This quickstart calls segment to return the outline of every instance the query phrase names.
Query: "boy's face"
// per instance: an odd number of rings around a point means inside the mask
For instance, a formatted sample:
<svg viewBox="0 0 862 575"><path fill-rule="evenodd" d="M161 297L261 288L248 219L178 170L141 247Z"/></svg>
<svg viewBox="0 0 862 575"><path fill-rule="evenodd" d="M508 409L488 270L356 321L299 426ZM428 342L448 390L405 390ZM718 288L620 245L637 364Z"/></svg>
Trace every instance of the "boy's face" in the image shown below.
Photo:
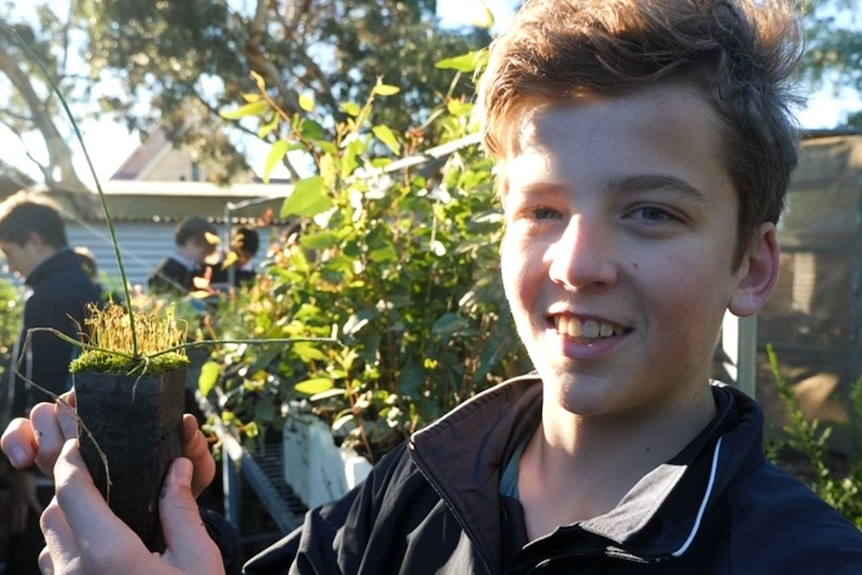
<svg viewBox="0 0 862 575"><path fill-rule="evenodd" d="M0 249L6 261L6 266L10 272L25 279L35 267L49 255L46 250L46 246L39 236L32 234L30 238L22 245L10 241L0 240Z"/></svg>
<svg viewBox="0 0 862 575"><path fill-rule="evenodd" d="M184 245L186 255L198 264L203 264L207 259L211 255L216 251L217 246L205 240L190 240Z"/></svg>
<svg viewBox="0 0 862 575"><path fill-rule="evenodd" d="M584 415L603 415L674 406L705 390L718 331L726 308L740 315L755 313L771 292L777 272L777 247L772 223L755 230L751 253L737 270L731 269L736 234L738 201L736 192L722 164L717 125L706 102L691 90L670 84L611 97L592 97L565 105L540 106L525 117L507 159L508 191L504 201L506 231L501 248L503 281L520 336L545 383L546 401L556 401L568 412Z"/></svg>

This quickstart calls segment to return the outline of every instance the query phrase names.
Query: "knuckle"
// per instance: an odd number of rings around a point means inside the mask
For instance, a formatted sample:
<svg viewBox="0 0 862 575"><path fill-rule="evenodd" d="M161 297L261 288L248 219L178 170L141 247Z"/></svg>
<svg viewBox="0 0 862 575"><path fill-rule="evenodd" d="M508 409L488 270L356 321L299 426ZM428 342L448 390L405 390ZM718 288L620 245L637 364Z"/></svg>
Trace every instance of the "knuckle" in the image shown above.
<svg viewBox="0 0 862 575"><path fill-rule="evenodd" d="M40 516L39 523L43 533L51 528L62 514L62 512L60 508L56 497L55 496L45 508Z"/></svg>

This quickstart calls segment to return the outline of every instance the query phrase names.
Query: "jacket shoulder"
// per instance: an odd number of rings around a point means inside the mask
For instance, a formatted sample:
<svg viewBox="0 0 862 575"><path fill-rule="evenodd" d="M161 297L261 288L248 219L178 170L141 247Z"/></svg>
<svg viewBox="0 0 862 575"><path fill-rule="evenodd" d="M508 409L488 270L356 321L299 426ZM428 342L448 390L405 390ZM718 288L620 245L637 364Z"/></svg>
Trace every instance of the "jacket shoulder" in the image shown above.
<svg viewBox="0 0 862 575"><path fill-rule="evenodd" d="M761 466L732 484L726 494L731 520L731 557L736 568L730 572L784 573L862 573L862 533L848 520L805 485L783 470L766 461Z"/></svg>

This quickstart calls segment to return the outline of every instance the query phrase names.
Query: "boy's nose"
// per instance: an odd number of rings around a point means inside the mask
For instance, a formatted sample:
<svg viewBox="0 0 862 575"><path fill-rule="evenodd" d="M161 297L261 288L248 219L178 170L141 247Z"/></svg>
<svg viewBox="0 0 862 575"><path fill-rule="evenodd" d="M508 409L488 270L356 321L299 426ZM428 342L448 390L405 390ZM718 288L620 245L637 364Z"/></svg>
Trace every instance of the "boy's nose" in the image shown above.
<svg viewBox="0 0 862 575"><path fill-rule="evenodd" d="M611 235L602 223L587 220L581 213L571 218L563 234L549 249L550 261L549 273L551 280L571 291L577 291L594 287L605 287L617 282L617 266L612 256L614 247Z"/></svg>

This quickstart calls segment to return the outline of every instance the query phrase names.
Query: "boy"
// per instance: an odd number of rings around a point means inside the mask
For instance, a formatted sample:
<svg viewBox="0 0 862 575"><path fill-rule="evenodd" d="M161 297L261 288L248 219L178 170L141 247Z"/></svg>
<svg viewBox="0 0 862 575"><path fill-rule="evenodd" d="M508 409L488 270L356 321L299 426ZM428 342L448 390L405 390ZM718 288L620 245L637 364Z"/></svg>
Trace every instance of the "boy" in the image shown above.
<svg viewBox="0 0 862 575"><path fill-rule="evenodd" d="M210 284L228 284L236 287L247 286L252 284L256 276L253 260L259 248L259 234L255 229L243 226L237 229L233 234L231 251L223 255L220 262L213 266L210 280Z"/></svg>
<svg viewBox="0 0 862 575"><path fill-rule="evenodd" d="M210 239L218 237L217 231L213 225L203 217L197 216L192 216L181 221L175 228L175 236L176 251L162 260L147 280L150 292L158 294L166 294L185 295L194 290L194 277L203 276L204 270L203 265L206 259L215 252L216 244Z"/></svg>
<svg viewBox="0 0 862 575"><path fill-rule="evenodd" d="M23 326L14 350L8 378L0 388L6 397L13 417L24 416L37 401L49 398L42 392L30 386L32 382L58 395L69 389L68 365L78 349L49 332L32 332L29 344L25 347L28 330L40 327L53 328L71 338L79 340L79 331L83 327L87 305L100 302L100 293L87 276L74 252L68 248L65 227L57 207L43 197L19 194L6 199L0 206L0 250L5 258L9 271L22 278L28 290L24 305ZM37 494L37 476L33 469L15 472L10 513L10 534L7 572L21 574L38 573L36 560L44 543L38 528L38 517L42 507ZM44 492L50 492L50 481L41 477ZM8 413L0 414L3 426L8 420Z"/></svg>
<svg viewBox="0 0 862 575"><path fill-rule="evenodd" d="M776 0L530 0L494 46L480 89L486 147L499 163L506 232L501 249L503 282L519 333L535 365L536 374L509 381L470 400L382 459L364 484L341 500L309 512L303 527L245 565L248 574L303 573L631 573L635 574L862 573L862 534L800 483L766 462L761 447L762 413L753 401L737 391L709 382L711 358L725 309L742 316L755 314L773 290L779 267L775 228L797 152L785 83L799 54L799 29L790 11ZM46 566L68 566L71 558L110 571L167 573L213 572L218 553L193 524L194 514L176 511L191 501L192 463L181 457L174 466L162 505L170 549L166 558L147 557L138 543L134 560L93 556L90 544L115 520L96 496L73 442L67 442L55 471L68 491L42 515L49 549L42 555ZM23 448L22 458L33 458L32 425L57 449L63 437L47 406L45 421L21 422L6 434L3 449ZM188 449L195 466L209 460Z"/></svg>

